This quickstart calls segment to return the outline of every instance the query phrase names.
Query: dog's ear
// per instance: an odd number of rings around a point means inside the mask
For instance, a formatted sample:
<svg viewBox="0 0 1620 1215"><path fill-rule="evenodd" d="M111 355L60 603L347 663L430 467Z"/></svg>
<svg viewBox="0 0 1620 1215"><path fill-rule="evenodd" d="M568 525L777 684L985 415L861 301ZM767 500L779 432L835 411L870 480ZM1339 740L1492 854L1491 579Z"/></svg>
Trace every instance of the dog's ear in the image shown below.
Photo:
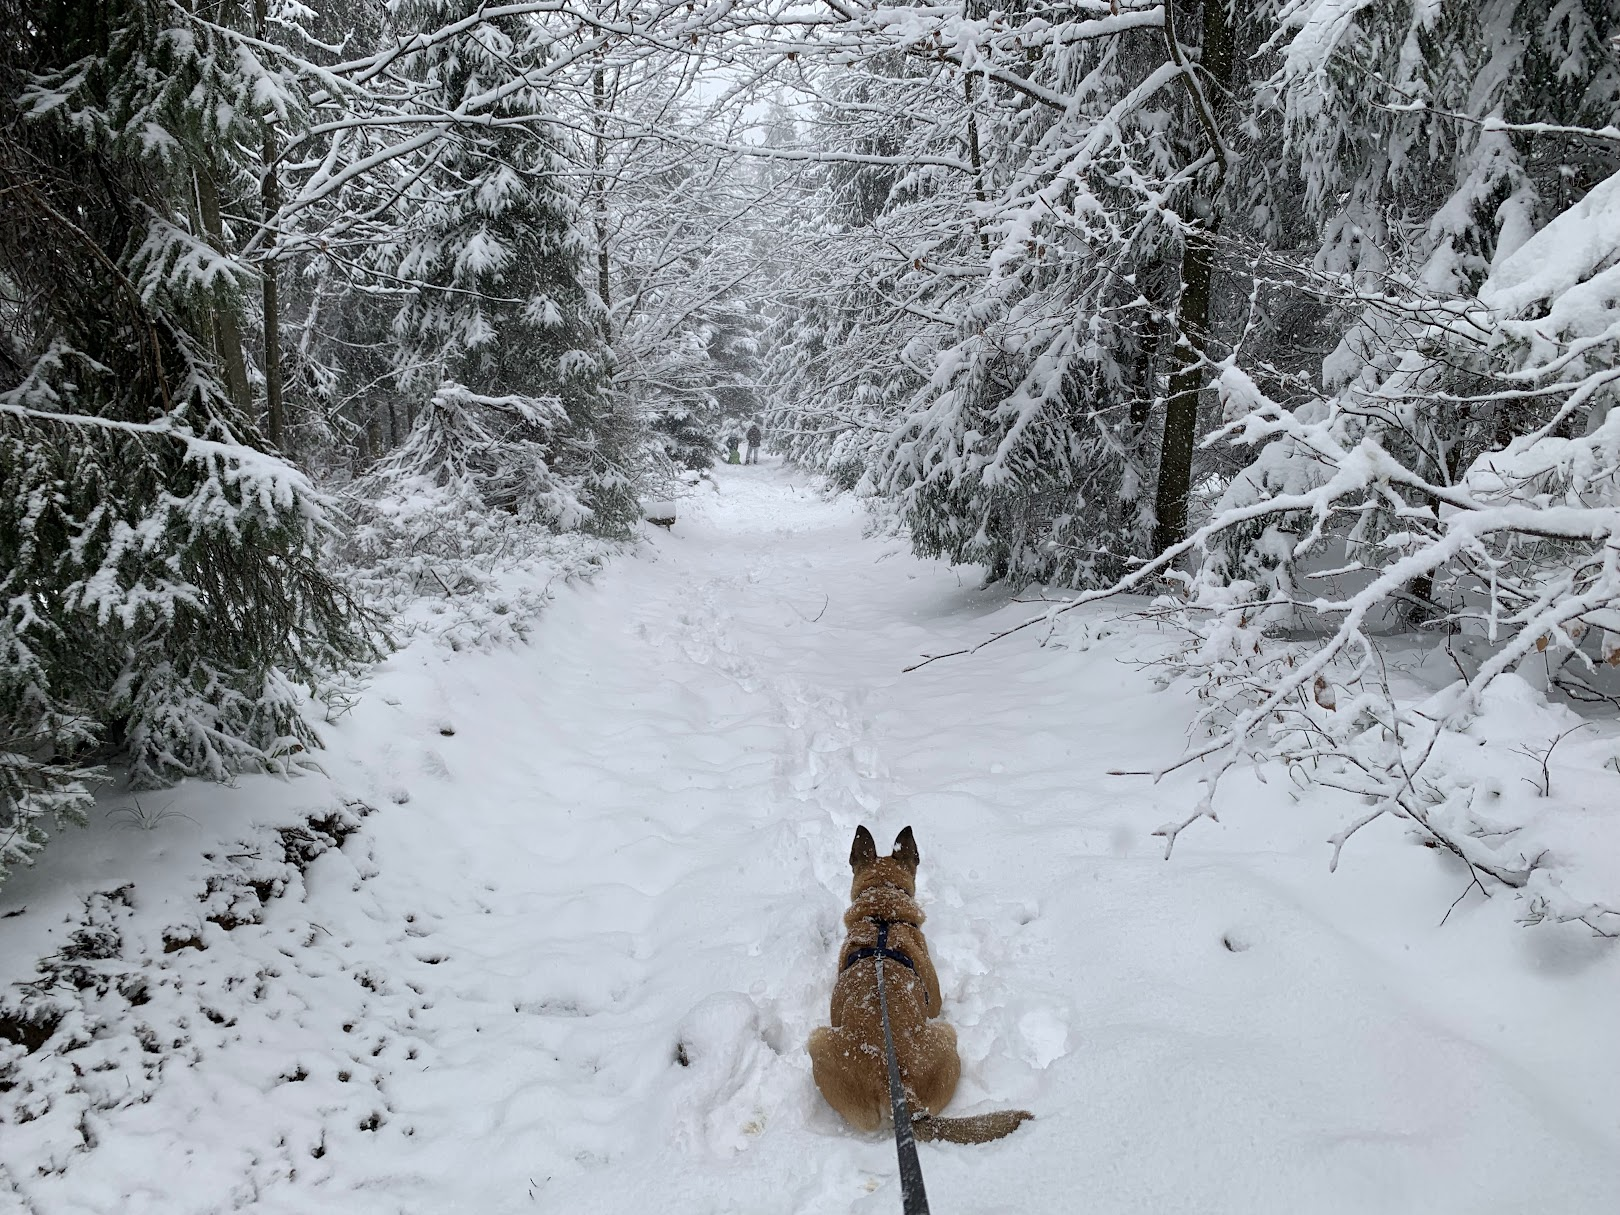
<svg viewBox="0 0 1620 1215"><path fill-rule="evenodd" d="M920 861L920 856L911 827L907 825L896 838L892 856L906 867L914 871L918 868Z"/></svg>
<svg viewBox="0 0 1620 1215"><path fill-rule="evenodd" d="M875 862L877 855L875 840L867 828L863 825L856 830L850 855L851 869L857 872Z"/></svg>

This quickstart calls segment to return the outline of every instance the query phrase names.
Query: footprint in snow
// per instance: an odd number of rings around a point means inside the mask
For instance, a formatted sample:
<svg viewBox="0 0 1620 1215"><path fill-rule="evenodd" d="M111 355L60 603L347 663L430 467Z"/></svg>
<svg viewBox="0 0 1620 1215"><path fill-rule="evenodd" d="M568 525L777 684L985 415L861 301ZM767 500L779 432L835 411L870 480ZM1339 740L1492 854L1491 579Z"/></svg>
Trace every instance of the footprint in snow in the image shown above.
<svg viewBox="0 0 1620 1215"><path fill-rule="evenodd" d="M675 1141L691 1149L705 1149L722 1157L746 1150L767 1125L766 1067L779 1058L763 1039L757 1007L749 997L735 991L712 994L693 1008L678 1024L671 1060Z"/></svg>
<svg viewBox="0 0 1620 1215"><path fill-rule="evenodd" d="M1069 1049L1067 1023L1051 1008L1033 1008L1018 1018L1016 1052L1019 1058L1037 1070L1043 1070L1057 1059L1067 1054Z"/></svg>

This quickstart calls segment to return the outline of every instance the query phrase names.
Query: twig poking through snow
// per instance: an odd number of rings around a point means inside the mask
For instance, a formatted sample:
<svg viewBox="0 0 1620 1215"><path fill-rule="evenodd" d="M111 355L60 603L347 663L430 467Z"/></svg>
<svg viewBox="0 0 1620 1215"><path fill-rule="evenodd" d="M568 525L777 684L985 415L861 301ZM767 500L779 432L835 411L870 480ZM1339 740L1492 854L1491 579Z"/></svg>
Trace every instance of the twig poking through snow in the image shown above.
<svg viewBox="0 0 1620 1215"><path fill-rule="evenodd" d="M1553 751L1564 738L1592 724L1591 722L1582 722L1559 734L1551 740L1544 751L1536 752L1527 747L1514 748L1515 752L1537 761L1540 765L1542 776L1540 784L1528 778L1520 778L1535 787L1542 797L1550 797L1550 758Z"/></svg>

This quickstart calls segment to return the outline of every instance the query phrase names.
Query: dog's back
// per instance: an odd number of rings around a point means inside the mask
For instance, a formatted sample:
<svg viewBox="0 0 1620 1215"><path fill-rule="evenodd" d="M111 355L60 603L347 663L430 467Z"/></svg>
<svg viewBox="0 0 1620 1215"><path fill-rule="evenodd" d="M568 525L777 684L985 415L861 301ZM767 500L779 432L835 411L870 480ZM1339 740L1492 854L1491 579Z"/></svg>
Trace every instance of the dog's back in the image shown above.
<svg viewBox="0 0 1620 1215"><path fill-rule="evenodd" d="M925 917L914 899L916 870L920 860L910 827L900 833L891 857L878 857L871 835L861 826L851 850L852 904L844 918L848 933L839 954L840 970L832 994L830 1026L813 1030L809 1042L815 1081L830 1104L858 1129L874 1132L891 1118L882 1016L877 985L877 968L882 965L892 1039L903 1087L915 1110L914 1131L917 1139L975 1143L1002 1137L1032 1115L1024 1111L1007 1111L967 1118L943 1118L938 1115L953 1096L961 1072L954 1028L936 1018L941 1010L941 989L920 927Z"/></svg>

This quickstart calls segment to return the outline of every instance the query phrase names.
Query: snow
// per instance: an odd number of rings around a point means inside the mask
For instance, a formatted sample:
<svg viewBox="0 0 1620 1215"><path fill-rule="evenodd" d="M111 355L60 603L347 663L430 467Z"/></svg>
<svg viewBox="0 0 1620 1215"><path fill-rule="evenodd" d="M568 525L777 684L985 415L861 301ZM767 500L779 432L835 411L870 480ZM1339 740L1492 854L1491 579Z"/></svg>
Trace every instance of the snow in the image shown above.
<svg viewBox="0 0 1620 1215"><path fill-rule="evenodd" d="M1620 177L1619 173L1597 184L1580 200L1556 216L1497 265L1478 293L1481 302L1509 317L1542 306L1546 314L1519 328L1534 335L1537 361L1548 361L1563 353L1569 337L1588 338L1611 330L1616 298L1620 293L1620 270L1612 264L1620 244Z"/></svg>
<svg viewBox="0 0 1620 1215"><path fill-rule="evenodd" d="M771 465L721 467L662 530L589 582L557 588L527 647L454 652L421 629L328 733L323 776L186 785L164 794L108 794L93 826L0 889L0 979L9 997L87 916L119 942L52 997L64 1019L40 1051L6 1050L18 1083L0 1096L0 1210L51 1212L629 1212L892 1212L899 1209L892 1142L845 1128L815 1092L802 1043L827 1010L856 823L885 841L911 823L923 854L919 896L965 1067L953 1114L1025 1106L1038 1120L987 1147L919 1146L932 1202L941 1215L1019 1212L1609 1212L1620 1208L1620 1048L1612 1031L1620 955L1581 925L1518 926L1523 903L1471 894L1439 923L1468 880L1456 864L1383 819L1354 838L1331 876L1325 838L1347 815L1342 796L1238 773L1222 789L1220 821L1190 828L1167 863L1150 831L1197 800L1194 770L1151 783L1106 773L1162 767L1180 754L1195 705L1155 685L1150 661L1167 640L1103 606L1075 612L1045 647L1033 629L976 654L901 673L919 654L962 648L1030 612L966 571L913 560L899 539L868 536L859 508ZM1553 760L1555 792L1613 817L1602 739L1573 737ZM299 868L274 830L347 806L355 833ZM1527 711L1527 687L1492 720Z"/></svg>
<svg viewBox="0 0 1620 1215"><path fill-rule="evenodd" d="M487 230L479 229L467 237L455 258L455 269L457 281L470 281L484 274L497 275L510 259L512 253L500 240Z"/></svg>

